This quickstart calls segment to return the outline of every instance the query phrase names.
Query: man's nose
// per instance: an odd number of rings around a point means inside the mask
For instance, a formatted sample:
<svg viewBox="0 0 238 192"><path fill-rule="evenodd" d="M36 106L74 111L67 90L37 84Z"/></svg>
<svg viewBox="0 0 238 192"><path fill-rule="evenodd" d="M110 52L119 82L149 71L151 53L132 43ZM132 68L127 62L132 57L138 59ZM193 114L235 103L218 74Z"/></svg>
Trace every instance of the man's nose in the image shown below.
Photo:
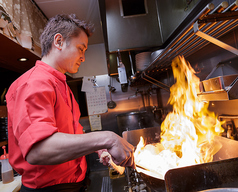
<svg viewBox="0 0 238 192"><path fill-rule="evenodd" d="M83 54L80 58L81 62L84 62L85 60L85 54Z"/></svg>

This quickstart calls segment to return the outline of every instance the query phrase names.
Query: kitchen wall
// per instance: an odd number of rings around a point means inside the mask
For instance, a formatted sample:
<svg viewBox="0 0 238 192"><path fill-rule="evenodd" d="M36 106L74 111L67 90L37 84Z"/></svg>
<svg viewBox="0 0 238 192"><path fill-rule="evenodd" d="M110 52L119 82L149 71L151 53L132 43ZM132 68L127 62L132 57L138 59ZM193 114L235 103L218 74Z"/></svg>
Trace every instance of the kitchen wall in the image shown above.
<svg viewBox="0 0 238 192"><path fill-rule="evenodd" d="M126 113L133 112L147 111L147 114L150 115L153 126L160 126L154 118L153 110L153 106L158 106L157 96L156 92L156 88L150 85L142 86L136 88L132 87L129 87L127 92L121 92L121 86L116 77L117 76L111 77L107 75L100 75L96 77L96 82L98 86L104 86L106 91L107 102L111 101L110 100L109 89L108 85L110 85L111 80L111 86L117 90L114 92L112 92L112 100L116 102L116 107L113 109L108 109L108 112L101 114L101 118L102 130L108 130L116 132L114 133L119 133L117 122L117 115ZM74 93L74 94L80 106L81 105L86 103L85 95L81 91L81 82L75 81L69 81L68 83ZM80 122L84 128L85 131L87 132L91 130L89 121L89 117L87 115L80 118ZM87 110L87 107L80 108L81 112L85 114L85 110ZM145 106L143 105L142 95L144 96L144 100Z"/></svg>
<svg viewBox="0 0 238 192"><path fill-rule="evenodd" d="M108 74L106 57L105 44L103 43L99 43L101 44L95 44L89 45L87 50L85 53L85 62L82 63L79 70L76 74L72 74L72 77L75 78L79 78L85 76L101 75Z"/></svg>

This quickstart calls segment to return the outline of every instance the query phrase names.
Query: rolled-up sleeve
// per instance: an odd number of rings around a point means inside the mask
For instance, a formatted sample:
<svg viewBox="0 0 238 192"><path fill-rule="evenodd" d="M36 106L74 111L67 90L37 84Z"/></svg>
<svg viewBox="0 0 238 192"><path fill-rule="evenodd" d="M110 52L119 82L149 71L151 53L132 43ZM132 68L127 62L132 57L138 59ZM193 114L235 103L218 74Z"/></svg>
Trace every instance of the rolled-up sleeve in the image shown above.
<svg viewBox="0 0 238 192"><path fill-rule="evenodd" d="M56 124L54 110L54 106L56 98L54 87L50 82L44 82L36 80L34 81L30 81L17 88L14 100L14 110L14 114L12 114L12 126L14 135L17 140L23 156L25 158L27 154L33 145L38 142L48 137L54 133L58 131Z"/></svg>

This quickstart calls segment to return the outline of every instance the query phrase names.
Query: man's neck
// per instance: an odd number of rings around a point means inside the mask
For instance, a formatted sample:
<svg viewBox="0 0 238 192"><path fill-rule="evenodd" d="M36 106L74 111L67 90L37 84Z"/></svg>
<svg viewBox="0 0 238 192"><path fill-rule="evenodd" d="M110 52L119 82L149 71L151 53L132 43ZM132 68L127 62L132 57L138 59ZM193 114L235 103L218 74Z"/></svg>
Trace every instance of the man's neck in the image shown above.
<svg viewBox="0 0 238 192"><path fill-rule="evenodd" d="M48 54L47 56L43 56L41 60L43 62L47 64L57 70L64 74L65 72L62 70L60 68L56 59L54 59L58 57L54 56L50 56L53 54Z"/></svg>

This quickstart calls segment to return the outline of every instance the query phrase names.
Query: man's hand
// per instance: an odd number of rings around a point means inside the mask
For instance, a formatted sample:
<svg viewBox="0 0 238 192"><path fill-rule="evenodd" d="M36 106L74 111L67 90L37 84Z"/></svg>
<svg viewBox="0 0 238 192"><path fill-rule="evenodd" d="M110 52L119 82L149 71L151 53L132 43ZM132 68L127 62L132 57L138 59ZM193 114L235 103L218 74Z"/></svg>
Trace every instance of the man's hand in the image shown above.
<svg viewBox="0 0 238 192"><path fill-rule="evenodd" d="M127 166L135 168L134 155L134 146L129 143L124 139L116 134L114 134L113 143L111 147L107 149L107 150L111 156L113 161L116 165L121 165L119 166L127 167Z"/></svg>
<svg viewBox="0 0 238 192"><path fill-rule="evenodd" d="M110 158L107 156L101 156L103 152L107 152L107 150L105 149L101 149L103 150L99 150L95 152L97 153L101 163L103 163L103 165L108 166L109 166L109 162Z"/></svg>

